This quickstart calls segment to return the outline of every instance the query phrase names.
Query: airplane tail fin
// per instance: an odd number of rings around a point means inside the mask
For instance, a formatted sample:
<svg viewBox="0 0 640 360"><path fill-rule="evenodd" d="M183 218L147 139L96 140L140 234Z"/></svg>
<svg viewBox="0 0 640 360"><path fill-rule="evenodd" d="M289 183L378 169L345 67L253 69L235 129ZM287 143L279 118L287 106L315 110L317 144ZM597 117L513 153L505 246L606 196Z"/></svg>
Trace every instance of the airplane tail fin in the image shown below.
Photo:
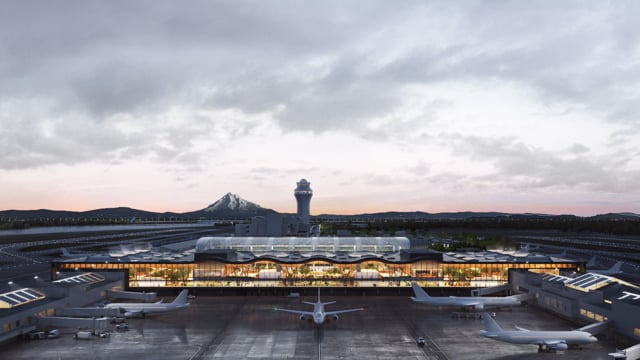
<svg viewBox="0 0 640 360"><path fill-rule="evenodd" d="M177 305L185 305L187 300L188 290L189 289L185 289L183 290L182 290L172 303L172 304Z"/></svg>
<svg viewBox="0 0 640 360"><path fill-rule="evenodd" d="M430 298L430 296L415 282L413 282L412 285L413 290L415 295L412 299L415 301L425 300Z"/></svg>
<svg viewBox="0 0 640 360"><path fill-rule="evenodd" d="M491 332L498 332L502 331L502 329L498 324L491 316L491 315L485 312L484 314L483 312L483 324L485 328L486 331Z"/></svg>
<svg viewBox="0 0 640 360"><path fill-rule="evenodd" d="M620 260L619 262L617 262L611 267L609 271L614 272L620 272L623 264Z"/></svg>
<svg viewBox="0 0 640 360"><path fill-rule="evenodd" d="M588 268L592 267L596 267L597 265L597 263L596 256L594 256L586 263L586 267Z"/></svg>
<svg viewBox="0 0 640 360"><path fill-rule="evenodd" d="M68 250L64 247L61 248L62 255L66 256L70 256L71 255Z"/></svg>

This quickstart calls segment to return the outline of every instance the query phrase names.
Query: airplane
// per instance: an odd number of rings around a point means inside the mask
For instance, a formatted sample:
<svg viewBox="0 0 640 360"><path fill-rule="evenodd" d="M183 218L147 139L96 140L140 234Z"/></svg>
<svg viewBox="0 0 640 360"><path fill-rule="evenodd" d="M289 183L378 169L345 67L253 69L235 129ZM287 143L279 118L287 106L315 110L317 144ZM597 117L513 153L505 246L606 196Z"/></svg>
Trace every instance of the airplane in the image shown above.
<svg viewBox="0 0 640 360"><path fill-rule="evenodd" d="M474 297L458 297L454 296L446 297L430 297L416 282L412 282L412 286L415 296L411 298L413 302L436 306L449 306L466 308L470 308L476 310L482 310L486 306L494 307L513 306L518 306L522 304L522 296L490 297L472 296Z"/></svg>
<svg viewBox="0 0 640 360"><path fill-rule="evenodd" d="M592 256L589 261L586 263L586 267L589 268L593 267L597 267L597 263L596 256Z"/></svg>
<svg viewBox="0 0 640 360"><path fill-rule="evenodd" d="M628 348L620 350L616 348L616 352L607 354L609 355L611 359L637 359L640 355L640 344L638 344Z"/></svg>
<svg viewBox="0 0 640 360"><path fill-rule="evenodd" d="M316 303L312 302L302 301L302 303L313 305L314 307L313 311L304 311L288 309L275 308L276 311L280 311L292 313L299 315L300 320L304 320L309 318L313 320L317 326L321 325L325 322L325 318L328 316L332 318L335 321L339 319L338 314L344 313L364 310L364 308L358 308L348 309L333 311L325 311L324 306L326 305L335 303L337 301L325 302L321 302L320 297L320 289L318 286L318 299Z"/></svg>
<svg viewBox="0 0 640 360"><path fill-rule="evenodd" d="M621 269L623 262L619 261L614 264L611 268L603 270L587 270L588 273L593 273L603 275L609 275L607 276L621 274L623 271Z"/></svg>
<svg viewBox="0 0 640 360"><path fill-rule="evenodd" d="M516 326L516 330L507 331L502 329L492 317L488 313L483 313L483 322L485 329L480 331L481 335L488 338L505 342L517 344L533 344L538 345L538 352L559 350L562 351L568 350L570 346L582 345L597 342L598 340L594 335L588 332L580 330L562 331L549 331L529 330Z"/></svg>
<svg viewBox="0 0 640 360"><path fill-rule="evenodd" d="M161 300L155 303L113 303L103 306L106 308L118 308L123 313L125 317L144 316L151 313L160 313L174 311L188 307L190 304L186 302L188 293L188 289L183 289L174 300L173 302L165 303Z"/></svg>
<svg viewBox="0 0 640 360"><path fill-rule="evenodd" d="M521 250L525 252L531 252L535 250L539 250L540 248L540 246L536 244L534 244L526 243L525 245L521 245Z"/></svg>

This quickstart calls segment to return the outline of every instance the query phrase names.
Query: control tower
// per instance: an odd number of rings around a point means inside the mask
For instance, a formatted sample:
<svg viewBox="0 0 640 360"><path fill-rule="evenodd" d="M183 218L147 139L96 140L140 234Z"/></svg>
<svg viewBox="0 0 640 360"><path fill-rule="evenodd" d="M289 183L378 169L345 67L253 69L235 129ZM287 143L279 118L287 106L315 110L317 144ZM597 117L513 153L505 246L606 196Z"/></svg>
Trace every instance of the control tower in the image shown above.
<svg viewBox="0 0 640 360"><path fill-rule="evenodd" d="M297 187L294 191L294 195L297 201L297 215L300 219L301 223L306 224L310 224L310 201L313 194L310 184L306 179L302 179L297 183Z"/></svg>

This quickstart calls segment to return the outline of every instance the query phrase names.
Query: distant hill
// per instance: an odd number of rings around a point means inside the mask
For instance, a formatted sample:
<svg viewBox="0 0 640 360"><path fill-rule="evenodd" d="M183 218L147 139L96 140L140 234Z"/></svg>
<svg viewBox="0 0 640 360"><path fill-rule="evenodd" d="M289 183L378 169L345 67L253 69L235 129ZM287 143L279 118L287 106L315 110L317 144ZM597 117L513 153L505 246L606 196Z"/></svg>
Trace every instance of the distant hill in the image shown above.
<svg viewBox="0 0 640 360"><path fill-rule="evenodd" d="M74 211L52 210L43 209L35 210L10 210L0 211L0 220L7 221L15 221L57 219L94 219L98 220L103 219L122 219L133 222L133 221L143 219L151 220L156 219L168 220L173 219L177 220L200 219L241 219L276 212L273 210L264 208L256 204L246 200L237 195L230 193L226 193L223 197L207 207L203 209L195 211L183 213L167 212L162 213L140 210L127 207L122 207L98 209L78 212Z"/></svg>
<svg viewBox="0 0 640 360"><path fill-rule="evenodd" d="M638 220L640 219L640 215L638 214L627 212L623 212L625 213L611 213L595 215L596 216L591 217L591 219L598 220Z"/></svg>
<svg viewBox="0 0 640 360"><path fill-rule="evenodd" d="M34 219L62 219L77 218L100 219L119 219L119 218L132 220L135 218L155 218L160 217L165 218L172 217L181 219L185 218L182 214L169 212L162 213L152 212L125 207L118 207L116 208L105 208L79 212L75 211L53 210L42 209L36 210L12 210L0 211L0 218L7 219L25 220Z"/></svg>

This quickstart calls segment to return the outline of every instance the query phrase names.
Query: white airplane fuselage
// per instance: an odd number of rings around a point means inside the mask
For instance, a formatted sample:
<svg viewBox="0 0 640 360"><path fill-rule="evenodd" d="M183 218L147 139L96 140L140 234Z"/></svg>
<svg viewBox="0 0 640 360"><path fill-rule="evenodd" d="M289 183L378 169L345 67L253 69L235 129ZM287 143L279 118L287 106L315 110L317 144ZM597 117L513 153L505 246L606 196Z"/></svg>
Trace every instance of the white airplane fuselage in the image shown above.
<svg viewBox="0 0 640 360"><path fill-rule="evenodd" d="M320 325L324 323L326 316L324 308L324 304L320 303L315 303L314 306L313 316L313 320L315 324Z"/></svg>
<svg viewBox="0 0 640 360"><path fill-rule="evenodd" d="M173 302L168 303L164 303L161 301L154 303L113 303L105 305L105 308L115 308L120 309L124 313L125 317L131 317L141 315L143 316L147 314L170 312L186 308L190 305L186 301L188 290L185 289L179 294Z"/></svg>
<svg viewBox="0 0 640 360"><path fill-rule="evenodd" d="M485 307L498 307L519 306L522 302L517 296L495 297L483 297L479 296L473 297L458 297L454 296L446 297L433 297L428 295L415 281L412 286L415 296L410 298L415 302L433 306L443 306L469 308L473 308L477 310L481 310Z"/></svg>
<svg viewBox="0 0 640 360"><path fill-rule="evenodd" d="M568 345L582 345L597 342L597 338L593 335L584 331L542 331L531 330L521 331L499 331L497 332L482 330L481 335L489 338L506 342L517 344L542 344L546 341L553 341L562 340Z"/></svg>

